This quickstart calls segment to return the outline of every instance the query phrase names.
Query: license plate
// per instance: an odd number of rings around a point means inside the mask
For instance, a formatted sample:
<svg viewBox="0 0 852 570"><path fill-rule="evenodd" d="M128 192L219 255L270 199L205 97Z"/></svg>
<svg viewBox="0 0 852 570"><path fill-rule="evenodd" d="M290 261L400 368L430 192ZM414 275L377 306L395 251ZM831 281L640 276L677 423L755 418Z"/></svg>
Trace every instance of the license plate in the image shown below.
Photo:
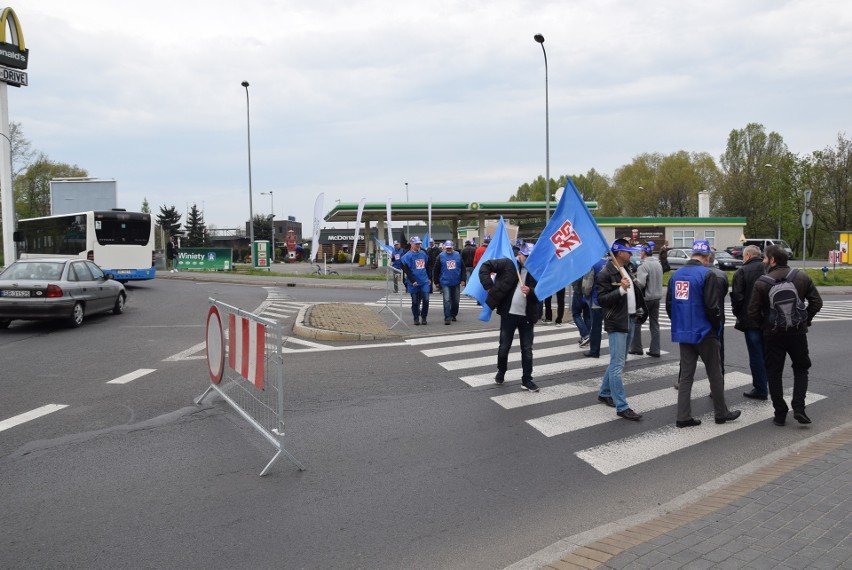
<svg viewBox="0 0 852 570"><path fill-rule="evenodd" d="M0 293L3 297L30 297L30 292L21 290L2 290Z"/></svg>

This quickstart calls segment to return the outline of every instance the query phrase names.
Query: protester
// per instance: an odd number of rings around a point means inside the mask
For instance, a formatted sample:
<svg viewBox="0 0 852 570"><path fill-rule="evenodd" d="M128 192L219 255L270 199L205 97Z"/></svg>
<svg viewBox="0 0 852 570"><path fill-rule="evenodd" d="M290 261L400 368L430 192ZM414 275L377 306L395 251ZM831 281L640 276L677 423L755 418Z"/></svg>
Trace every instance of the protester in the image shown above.
<svg viewBox="0 0 852 570"><path fill-rule="evenodd" d="M542 304L536 296L534 290L537 281L522 266L534 248L526 243L516 257L517 266L509 258L493 258L483 262L478 274L479 281L487 293L485 304L501 316L500 334L495 381L498 385L503 383L508 364L508 356L515 332L518 332L521 351L522 373L522 388L536 393L540 390L533 380L533 335L534 324L542 317Z"/></svg>
<svg viewBox="0 0 852 570"><path fill-rule="evenodd" d="M652 256L653 241L641 246L641 263L637 271L637 282L643 294L648 312L649 329L651 339L647 355L654 357L660 357L660 343L659 310L663 292L663 271L660 262ZM643 355L643 347L641 335L641 326L636 324L629 354Z"/></svg>
<svg viewBox="0 0 852 570"><path fill-rule="evenodd" d="M743 264L734 274L730 294L732 311L736 319L735 329L743 332L746 346L749 356L749 364L752 377L752 390L743 394L747 398L762 400L768 400L768 381L766 367L764 360L764 344L762 323L751 319L748 315L748 310L754 286L760 276L765 274L765 268L761 256L760 249L754 245L748 245L743 250Z"/></svg>
<svg viewBox="0 0 852 570"><path fill-rule="evenodd" d="M589 337L590 317L590 312L589 305L584 301L582 285L583 279L581 276L571 284L572 290L571 306L573 323L577 326L580 337L578 341L581 347L585 346L584 341L588 342Z"/></svg>
<svg viewBox="0 0 852 570"><path fill-rule="evenodd" d="M680 344L680 370L678 382L678 397L676 427L682 428L700 425L701 421L692 417L691 408L691 394L698 357L703 361L708 376L715 413L715 423L720 424L737 419L741 414L740 410L730 411L725 403L723 374L721 366L719 337L722 326L722 299L719 280L709 269L711 251L707 240L698 240L693 243L692 258L671 276L666 299L666 310L671 322L672 341Z"/></svg>
<svg viewBox="0 0 852 570"><path fill-rule="evenodd" d="M474 267L477 266L482 256L485 252L491 240L491 235L486 234L483 240L483 244L476 248L473 263Z"/></svg>
<svg viewBox="0 0 852 570"><path fill-rule="evenodd" d="M454 245L452 240L447 240L444 245L444 251L440 253L433 269L433 277L439 285L443 294L444 324L449 326L452 321L456 321L459 310L460 295L461 287L466 283L460 254L454 251Z"/></svg>
<svg viewBox="0 0 852 570"><path fill-rule="evenodd" d="M438 256L442 253L442 248L435 244L435 240L430 238L429 242L430 242L427 252L428 258L428 263L427 270L430 281L434 285L433 289L440 293L440 285L434 277L433 272ZM429 293L433 292L431 289Z"/></svg>
<svg viewBox="0 0 852 570"><path fill-rule="evenodd" d="M550 324L553 320L552 306L551 302L553 297L555 296L557 301L557 311L555 323L554 323L556 327L561 327L565 310L565 290L564 288L554 293L556 294L547 298L544 303L545 308L543 324Z"/></svg>
<svg viewBox="0 0 852 570"><path fill-rule="evenodd" d="M391 256L392 262L392 268L400 271L393 271L394 294L399 292L398 285L399 278L402 267L401 264L401 259L405 252L402 248L399 241L393 241L393 252Z"/></svg>
<svg viewBox="0 0 852 570"><path fill-rule="evenodd" d="M664 241L659 252L659 261L663 269L664 273L670 271L671 268L667 260L668 242Z"/></svg>
<svg viewBox="0 0 852 570"><path fill-rule="evenodd" d="M473 262L476 251L476 248L472 241L467 240L461 252L461 257L464 265L465 275L465 280L466 282L470 281L471 274L475 266Z"/></svg>
<svg viewBox="0 0 852 570"><path fill-rule="evenodd" d="M598 275L606 263L606 259L601 259L596 262L583 278L583 296L590 308L590 318L589 337L585 340L580 338L580 346L588 346L590 349L582 354L586 357L598 358L600 354L600 347L602 338L603 316L603 311L598 301L595 283Z"/></svg>
<svg viewBox="0 0 852 570"><path fill-rule="evenodd" d="M611 247L611 258L597 275L595 282L598 302L604 311L604 327L608 334L610 353L610 362L604 374L598 396L600 402L615 408L618 416L631 421L638 421L643 417L631 409L627 402L622 375L635 322L642 322L647 316L647 310L641 293L628 269L631 255L637 249L630 246L629 241L622 238L614 241Z"/></svg>
<svg viewBox="0 0 852 570"><path fill-rule="evenodd" d="M427 325L427 318L429 306L429 296L431 285L428 274L428 255L421 248L422 243L419 236L413 236L410 240L411 248L401 259L402 268L408 283L408 291L411 295L412 303L411 307L415 325L420 325L422 320L422 325Z"/></svg>
<svg viewBox="0 0 852 570"><path fill-rule="evenodd" d="M764 336L765 360L768 378L768 387L774 409L774 425L784 426L789 409L783 395L782 376L786 355L790 356L793 373L793 391L791 404L794 419L803 424L809 424L812 420L805 414L805 402L808 385L809 369L811 365L807 337L808 328L823 305L822 299L813 282L806 272L789 269L787 253L779 246L773 245L766 248L763 255L763 263L767 270L767 275L759 277L755 284L748 307L748 316L752 321L762 323ZM784 310L779 301L786 297L791 301L795 293L795 305ZM783 291L783 281L790 281L794 287L794 291ZM771 290L780 285L777 293Z"/></svg>
<svg viewBox="0 0 852 570"><path fill-rule="evenodd" d="M726 309L725 308L725 299L728 293L729 285L727 274L722 270L718 266L715 262L715 252L711 249L708 268L713 275L717 278L719 286L719 293L721 297L719 304L721 326L719 330L720 352L720 363L723 380L725 375L725 342L724 338Z"/></svg>

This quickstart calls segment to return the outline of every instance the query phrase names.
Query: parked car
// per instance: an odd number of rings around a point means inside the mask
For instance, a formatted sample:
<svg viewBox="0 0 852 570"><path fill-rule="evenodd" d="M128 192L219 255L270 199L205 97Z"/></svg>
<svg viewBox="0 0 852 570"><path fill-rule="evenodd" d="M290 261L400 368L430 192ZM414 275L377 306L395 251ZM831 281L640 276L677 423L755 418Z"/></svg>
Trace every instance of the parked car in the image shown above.
<svg viewBox="0 0 852 570"><path fill-rule="evenodd" d="M58 259L39 258L15 261L0 274L0 329L7 328L12 320L37 320L64 319L73 327L79 327L87 316L97 313L111 311L115 314L121 314L124 310L127 294L124 286L92 262L80 259Z"/></svg>
<svg viewBox="0 0 852 570"><path fill-rule="evenodd" d="M726 251L719 251L714 254L719 268L725 270L735 270L743 265L742 259L738 259Z"/></svg>
<svg viewBox="0 0 852 570"><path fill-rule="evenodd" d="M692 256L692 248L673 248L668 250L667 261L673 270L686 264L686 262L690 260ZM713 264L718 266L718 260Z"/></svg>
<svg viewBox="0 0 852 570"><path fill-rule="evenodd" d="M787 242L783 239L767 238L748 238L743 242L743 246L754 245L761 249L761 253L763 253L767 247L774 245L780 246L787 254L789 259L793 259L793 251Z"/></svg>
<svg viewBox="0 0 852 570"><path fill-rule="evenodd" d="M729 246L725 251L735 258L741 260L743 256L743 252L744 246Z"/></svg>

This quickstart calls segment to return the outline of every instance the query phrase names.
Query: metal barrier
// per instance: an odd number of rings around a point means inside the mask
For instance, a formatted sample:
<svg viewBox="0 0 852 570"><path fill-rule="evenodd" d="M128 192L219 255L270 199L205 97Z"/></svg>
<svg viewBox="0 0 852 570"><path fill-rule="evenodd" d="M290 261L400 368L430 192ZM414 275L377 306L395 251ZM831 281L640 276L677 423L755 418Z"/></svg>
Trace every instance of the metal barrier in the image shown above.
<svg viewBox="0 0 852 570"><path fill-rule="evenodd" d="M301 471L306 468L283 447L284 430L283 411L284 407L283 376L282 332L280 323L266 319L210 298L210 307L207 317L206 333L207 363L211 384L195 402L198 406L211 391L215 391L278 450L259 475L264 475L281 455L286 455Z"/></svg>
<svg viewBox="0 0 852 570"><path fill-rule="evenodd" d="M403 271L388 265L387 270L385 284L385 306L378 311L378 314L387 309L396 319L394 324L389 327L392 329L399 324L409 328L402 317L403 311L403 298L406 292L406 286ZM391 287L397 288L398 292L392 293L398 296L399 312L396 312L391 305L390 297L392 292Z"/></svg>

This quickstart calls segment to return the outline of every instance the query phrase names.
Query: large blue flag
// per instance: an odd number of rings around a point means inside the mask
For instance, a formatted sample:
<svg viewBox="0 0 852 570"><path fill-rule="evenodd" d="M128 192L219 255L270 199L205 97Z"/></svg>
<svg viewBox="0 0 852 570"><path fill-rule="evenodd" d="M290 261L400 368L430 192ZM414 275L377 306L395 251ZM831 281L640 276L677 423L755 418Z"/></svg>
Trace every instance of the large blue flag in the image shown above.
<svg viewBox="0 0 852 570"><path fill-rule="evenodd" d="M535 294L539 299L544 300L582 276L607 252L609 246L572 180L567 177L565 189L556 210L540 236L524 266L537 280Z"/></svg>
<svg viewBox="0 0 852 570"><path fill-rule="evenodd" d="M498 258L507 258L511 259L517 271L517 264L504 222L501 216L498 226L492 239L472 273L470 279L467 283L463 293L474 298L482 304L483 308L482 312L479 316L480 320L486 321L490 319L491 311L485 303L487 293L482 286L478 276L481 265L488 260Z"/></svg>

